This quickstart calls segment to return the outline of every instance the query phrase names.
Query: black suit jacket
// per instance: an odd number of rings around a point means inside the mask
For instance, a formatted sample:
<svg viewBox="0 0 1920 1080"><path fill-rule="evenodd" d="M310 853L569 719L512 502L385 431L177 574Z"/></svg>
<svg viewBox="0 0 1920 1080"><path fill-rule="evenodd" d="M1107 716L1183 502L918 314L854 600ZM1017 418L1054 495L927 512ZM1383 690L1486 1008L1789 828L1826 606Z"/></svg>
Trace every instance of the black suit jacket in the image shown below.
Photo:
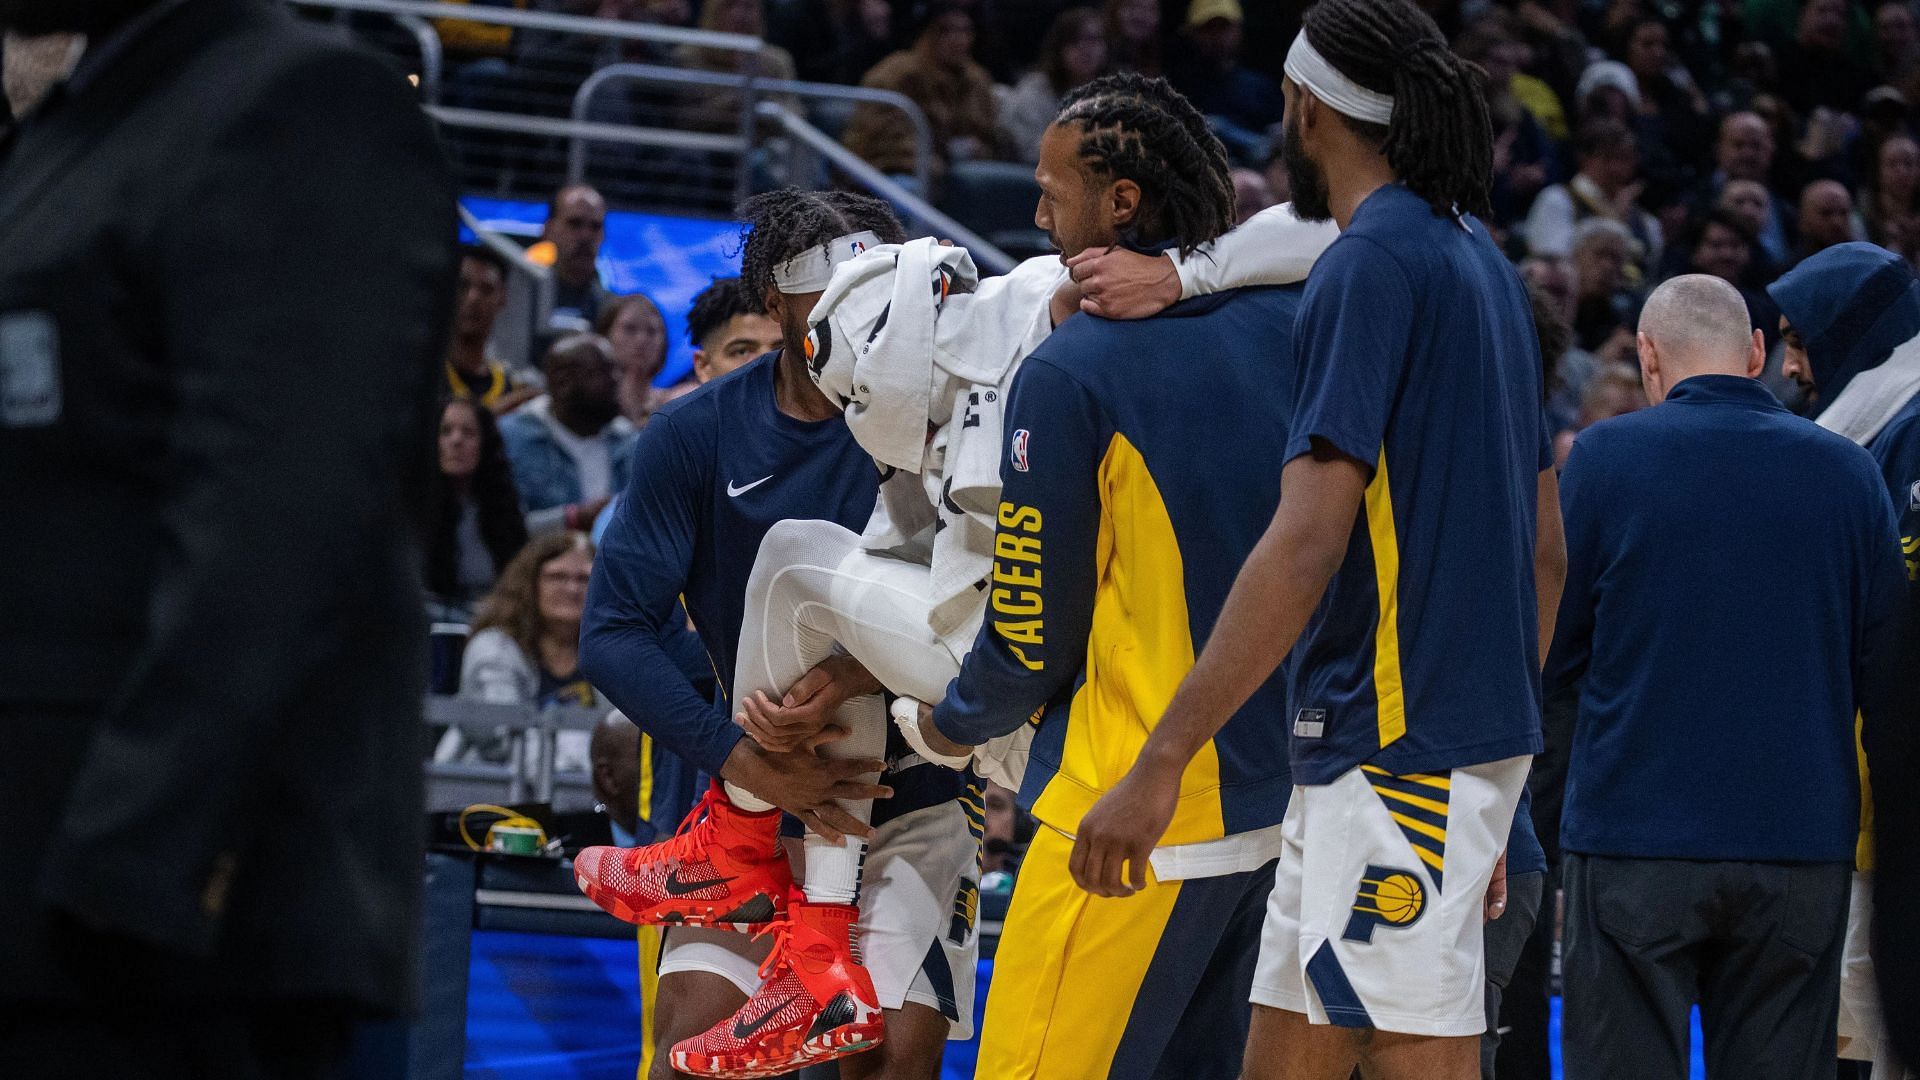
<svg viewBox="0 0 1920 1080"><path fill-rule="evenodd" d="M419 704L425 669L415 518L431 463L434 388L454 291L456 204L436 137L399 73L263 0L190 0L161 7L137 34L104 39L65 89L20 124L0 153L0 759L0 801L19 828L0 826L0 997L205 994L323 997L390 1009L406 1002L421 871Z"/></svg>

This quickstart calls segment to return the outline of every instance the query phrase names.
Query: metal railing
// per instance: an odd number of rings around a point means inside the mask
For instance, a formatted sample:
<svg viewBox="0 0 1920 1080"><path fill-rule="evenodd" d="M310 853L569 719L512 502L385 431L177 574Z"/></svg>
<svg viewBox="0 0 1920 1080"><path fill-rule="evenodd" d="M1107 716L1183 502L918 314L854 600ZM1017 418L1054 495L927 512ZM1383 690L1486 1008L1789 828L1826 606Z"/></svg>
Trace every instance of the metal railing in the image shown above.
<svg viewBox="0 0 1920 1080"><path fill-rule="evenodd" d="M287 0L293 4L339 12L362 12L392 16L415 40L421 53L421 91L429 113L445 127L565 141L566 177L582 180L588 165L588 145L603 143L734 157L733 193L736 201L749 191L755 153L773 139L788 140L786 179L807 187L812 159L825 159L841 175L891 203L920 228L966 246L984 271L1005 272L1015 264L1007 254L932 205L927 199L934 150L930 123L912 99L895 92L765 77L757 67L766 42L747 35L437 0ZM571 94L567 118L439 104L446 75L443 49L430 20L449 20L665 46L687 46L740 54L743 70L729 73L645 63L615 63L594 69ZM778 100L764 100L768 95L814 100L852 101L901 109L912 123L915 141L914 190L879 170ZM708 90L727 87L741 93L740 123L734 133L681 130L673 126L612 123L587 119L597 95L621 80Z"/></svg>
<svg viewBox="0 0 1920 1080"><path fill-rule="evenodd" d="M762 96L785 96L808 100L827 100L864 102L896 108L905 114L914 131L915 157L914 175L921 191L928 190L933 157L932 130L924 111L910 97L894 91L796 80L767 78L756 74L732 74L643 63L616 63L596 70L575 93L571 116L578 122L587 119L595 99L608 85L624 82L719 87L740 90L747 106L756 108ZM569 153L569 180L577 180L584 174L585 146L575 139Z"/></svg>
<svg viewBox="0 0 1920 1080"><path fill-rule="evenodd" d="M577 34L604 38L689 46L756 54L766 46L764 40L750 35L583 16L565 15L503 7L450 3L433 0L286 0L294 4L320 8L448 20Z"/></svg>
<svg viewBox="0 0 1920 1080"><path fill-rule="evenodd" d="M505 764L452 762L430 762L426 769L430 779L503 783L507 803L552 802L559 777L554 766L557 737L562 731L590 731L604 719L609 709L564 705L538 706L490 703L461 697L436 695L425 698L423 722L457 728L477 741L490 740L504 729L508 734L508 757ZM584 771L575 779L585 780Z"/></svg>
<svg viewBox="0 0 1920 1080"><path fill-rule="evenodd" d="M988 272L998 274L1010 271L1016 262L1012 257L950 216L932 206L921 194L911 191L789 109L775 102L761 102L758 108L761 115L776 123L790 136L830 162L869 191L892 204L925 230L967 248L976 264Z"/></svg>

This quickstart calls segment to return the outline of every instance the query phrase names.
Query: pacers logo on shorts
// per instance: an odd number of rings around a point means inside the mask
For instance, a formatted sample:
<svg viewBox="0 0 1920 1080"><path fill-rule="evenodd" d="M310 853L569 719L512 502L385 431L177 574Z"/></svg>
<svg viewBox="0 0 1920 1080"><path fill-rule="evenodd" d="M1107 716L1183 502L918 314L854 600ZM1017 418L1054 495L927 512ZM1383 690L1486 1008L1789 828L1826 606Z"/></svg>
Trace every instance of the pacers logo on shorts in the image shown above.
<svg viewBox="0 0 1920 1080"><path fill-rule="evenodd" d="M1376 927L1405 928L1416 922L1424 911L1424 889L1417 875L1412 871L1368 865L1364 871L1352 909L1353 913L1342 935L1344 940L1371 943Z"/></svg>

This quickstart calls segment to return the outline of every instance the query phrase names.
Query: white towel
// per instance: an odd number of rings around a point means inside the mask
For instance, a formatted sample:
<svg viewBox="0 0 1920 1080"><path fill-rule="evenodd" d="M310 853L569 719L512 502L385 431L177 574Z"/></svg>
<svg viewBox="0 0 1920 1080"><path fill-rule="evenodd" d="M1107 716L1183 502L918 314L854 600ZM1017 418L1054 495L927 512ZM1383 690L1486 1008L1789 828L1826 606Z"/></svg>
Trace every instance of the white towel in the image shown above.
<svg viewBox="0 0 1920 1080"><path fill-rule="evenodd" d="M965 655L984 616L984 582L990 577L1006 392L1021 360L1051 332L1050 299L1067 274L1057 257L1040 257L1023 262L1008 274L981 281L967 251L928 240L877 247L840 266L814 310L808 343L812 372L821 389L845 408L850 430L884 470L879 497L862 542L869 549L930 567L930 628L959 656Z"/></svg>
<svg viewBox="0 0 1920 1080"><path fill-rule="evenodd" d="M1855 376L1832 403L1817 416L1818 424L1864 446L1870 443L1893 418L1920 390L1920 336L1898 345L1884 362Z"/></svg>

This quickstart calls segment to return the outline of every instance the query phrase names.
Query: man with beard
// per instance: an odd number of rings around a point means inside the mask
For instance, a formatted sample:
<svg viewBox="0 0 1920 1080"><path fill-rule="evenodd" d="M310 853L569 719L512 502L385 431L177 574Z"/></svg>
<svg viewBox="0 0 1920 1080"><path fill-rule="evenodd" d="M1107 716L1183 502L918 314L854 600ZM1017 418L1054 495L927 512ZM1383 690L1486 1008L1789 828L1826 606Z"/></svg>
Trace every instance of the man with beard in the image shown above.
<svg viewBox="0 0 1920 1080"><path fill-rule="evenodd" d="M1003 1080L1232 1075L1247 1031L1246 997L1289 790L1281 681L1271 678L1175 783L1183 811L1153 855L1153 880L1132 900L1105 886L1091 889L1071 839L1091 803L1120 779L1152 723L1211 631L1234 577L1279 502L1281 457L1292 386L1287 344L1300 293L1296 287L1238 289L1188 300L1145 320L1068 319L1029 355L1011 383L985 619L943 701L917 716L912 740L945 761L1032 725L1032 741L1019 799L1042 824L1023 865L997 957L977 1072ZM1037 221L1068 260L1117 245L1190 254L1233 226L1233 199L1226 152L1195 108L1160 79L1111 75L1073 94L1042 139ZM1317 255L1325 237L1302 229L1300 253Z"/></svg>
<svg viewBox="0 0 1920 1080"><path fill-rule="evenodd" d="M9 98L22 115L0 148L0 676L0 787L8 809L0 856L0 1074L8 1077L331 1078L363 1018L407 1010L416 972L421 872L419 710L427 664L415 509L425 505L456 260L455 197L431 126L401 74L264 0L0 0ZM48 57L38 42L70 34Z"/></svg>
<svg viewBox="0 0 1920 1080"><path fill-rule="evenodd" d="M1450 53L1432 20L1407 0L1327 0L1308 10L1285 65L1289 124L1285 146L1297 212L1336 220L1343 234L1313 268L1295 331L1296 396L1283 455L1285 499L1241 573L1209 643L1147 739L1133 770L1080 821L1073 859L1088 887L1118 895L1147 887L1148 856L1181 810L1183 777L1206 761L1213 738L1288 657L1293 790L1253 988L1254 1014L1243 1067L1246 1078L1346 1078L1357 1065L1385 1080L1466 1080L1479 1074L1478 1037L1484 1029L1482 920L1498 908L1497 868L1540 736L1539 661L1566 566L1540 401L1542 374L1527 298L1515 272L1474 215L1488 206L1491 137L1477 70Z"/></svg>
<svg viewBox="0 0 1920 1080"><path fill-rule="evenodd" d="M621 414L611 344L595 334L578 334L556 341L543 362L549 391L502 420L500 430L528 518L528 532L537 533L563 528L585 531L627 481L632 447L637 431Z"/></svg>

